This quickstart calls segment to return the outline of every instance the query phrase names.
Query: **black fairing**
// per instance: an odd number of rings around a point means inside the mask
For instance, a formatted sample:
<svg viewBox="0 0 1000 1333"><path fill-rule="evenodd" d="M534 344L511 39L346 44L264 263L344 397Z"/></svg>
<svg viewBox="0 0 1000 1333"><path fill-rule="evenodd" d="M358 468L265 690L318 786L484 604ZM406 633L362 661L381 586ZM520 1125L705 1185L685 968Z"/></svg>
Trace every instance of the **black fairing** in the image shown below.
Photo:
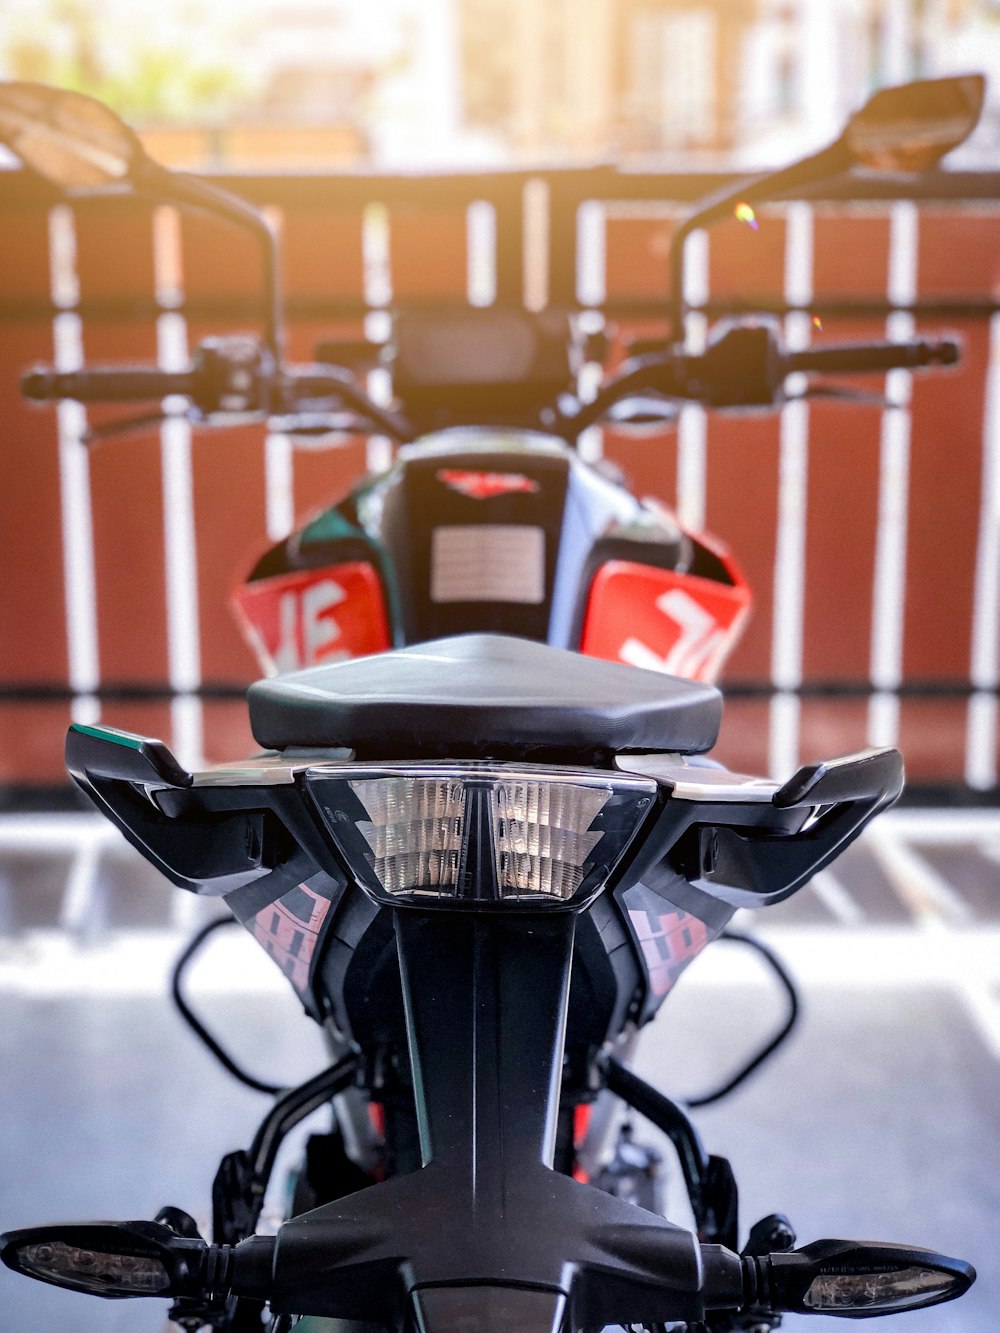
<svg viewBox="0 0 1000 1333"><path fill-rule="evenodd" d="M380 536L395 574L403 641L414 643L466 632L490 632L546 640L570 466L568 458L557 454L434 452L409 458L397 481L387 489ZM528 601L525 589L536 575L522 572L510 578L512 601L481 595L465 600L440 600L433 591L434 544L441 529L488 529L498 541L504 529L535 530L542 535L542 596ZM488 488L490 478L508 477L513 490L477 495L475 478L485 478L479 484ZM476 536L469 534L470 549L475 549Z"/></svg>
<svg viewBox="0 0 1000 1333"><path fill-rule="evenodd" d="M326 762L335 776L348 761L345 752L308 751L296 760L273 756L197 777L186 772L160 743L109 728L73 726L67 738L67 763L75 780L145 857L177 885L197 893L221 895L284 970L311 1015L331 1017L347 1036L360 1017L375 959L353 972L359 947L388 947L365 937L380 915L314 811L304 786L311 765ZM580 936L579 1012L590 1006L593 1023L581 1020L578 1042L600 1041L624 1023L638 992L646 996L634 1013L642 1021L650 1017L691 956L718 933L736 906L763 906L788 896L847 845L873 816L898 796L902 779L901 757L894 751L873 751L804 769L767 798L717 800L709 785L702 796L691 797L707 770L666 755L620 760L620 768L659 773L659 796L639 839L613 874L614 907L607 894L595 898ZM670 703L672 683L714 697L713 690L523 642L498 640L506 648L577 663L589 680L621 672L633 686L648 675ZM366 662L344 664L346 669L363 672ZM612 707L611 725L625 725ZM550 690L563 683L550 672ZM383 1026L399 1026L390 1013ZM678 780L687 793L672 793Z"/></svg>
<svg viewBox="0 0 1000 1333"><path fill-rule="evenodd" d="M395 1322L413 1302L428 1333L441 1333L456 1304L423 1296L428 1290L513 1287L549 1293L547 1317L563 1299L572 1302L575 1324L599 1326L620 1318L638 1321L704 1317L701 1257L695 1237L663 1219L552 1170L576 918L571 912L519 917L446 917L403 908L393 922L405 1008L407 1045L416 1093L421 1168L287 1222L279 1233L274 1259L273 1310ZM477 1327L484 1328L482 1307L470 1290L467 1304L478 1310Z"/></svg>

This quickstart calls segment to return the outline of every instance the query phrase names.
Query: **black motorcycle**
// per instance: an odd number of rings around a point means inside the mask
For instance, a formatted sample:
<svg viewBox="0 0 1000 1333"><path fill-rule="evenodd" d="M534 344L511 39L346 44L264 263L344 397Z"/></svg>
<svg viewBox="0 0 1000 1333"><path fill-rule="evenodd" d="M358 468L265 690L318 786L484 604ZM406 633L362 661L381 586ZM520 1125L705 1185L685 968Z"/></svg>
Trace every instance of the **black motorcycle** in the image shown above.
<svg viewBox="0 0 1000 1333"><path fill-rule="evenodd" d="M707 759L721 720L721 696L712 685L590 657L539 640L478 632L437 639L276 677L250 687L250 718L262 755L202 772L187 772L162 743L104 726L71 726L66 755L72 775L106 817L176 886L223 900L277 961L332 1048L332 1067L276 1099L249 1149L224 1158L213 1186L213 1242L204 1241L190 1215L169 1206L153 1221L59 1225L6 1233L0 1257L14 1271L102 1297L163 1296L182 1329L259 1330L342 1331L355 1324L430 1332L508 1327L545 1333L635 1325L648 1329L772 1330L787 1311L871 1318L959 1297L975 1279L970 1265L921 1248L827 1239L798 1248L790 1222L775 1213L740 1236L735 1179L726 1159L708 1154L685 1112L627 1068L635 1033L654 1016L686 965L724 931L735 910L784 901L833 860L902 789L899 753L880 749L803 768L783 784L732 773ZM253 410L301 431L329 430L346 410L403 439L411 434L404 411L376 405L341 367L287 368L282 359L273 244L261 219L237 200L153 166L118 119L89 99L23 85L0 86L0 135L31 165L69 189L132 185L229 216L261 235L272 297L261 341L213 342L184 376L143 368L33 373L26 386L37 397L145 399L185 393L200 420ZM567 439L637 395L734 407L774 405L791 370L874 369L954 361L956 344L919 342L786 353L772 325L748 322L724 327L700 356L671 341L637 355L588 405L554 403L541 424ZM923 168L964 138L977 119L983 83L972 76L878 93L832 147L783 171L707 202L682 233L747 201L800 185L855 162ZM697 1228L693 1234L659 1216L647 1162L625 1142L603 1167L596 1148L608 1103L617 1100L653 1122L675 1145ZM281 1140L311 1112L332 1102L335 1128L311 1139L291 1215L273 1236L255 1234Z"/></svg>

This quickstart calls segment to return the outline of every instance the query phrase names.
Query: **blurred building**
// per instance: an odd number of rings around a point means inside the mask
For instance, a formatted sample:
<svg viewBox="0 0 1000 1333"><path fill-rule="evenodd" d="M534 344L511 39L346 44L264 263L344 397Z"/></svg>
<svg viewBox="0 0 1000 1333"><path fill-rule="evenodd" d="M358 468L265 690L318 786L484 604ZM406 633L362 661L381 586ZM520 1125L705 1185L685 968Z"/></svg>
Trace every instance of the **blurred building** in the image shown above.
<svg viewBox="0 0 1000 1333"><path fill-rule="evenodd" d="M502 139L516 156L653 156L683 165L778 161L834 133L873 87L965 68L1000 69L1000 5L989 0L459 0L465 120Z"/></svg>

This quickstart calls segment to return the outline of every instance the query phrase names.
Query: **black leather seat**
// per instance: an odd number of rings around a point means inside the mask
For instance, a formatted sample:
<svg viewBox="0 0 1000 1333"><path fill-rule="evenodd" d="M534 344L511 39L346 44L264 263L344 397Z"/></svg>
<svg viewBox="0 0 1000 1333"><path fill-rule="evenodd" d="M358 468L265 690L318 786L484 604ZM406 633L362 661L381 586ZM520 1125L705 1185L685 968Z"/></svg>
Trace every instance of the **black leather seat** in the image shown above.
<svg viewBox="0 0 1000 1333"><path fill-rule="evenodd" d="M365 758L406 759L491 756L580 761L599 753L661 750L700 754L714 745L721 717L722 698L714 687L659 673L587 657L533 641L479 633L432 641L387 653L306 669L254 684L249 691L250 720L257 742L271 749L349 747Z"/></svg>

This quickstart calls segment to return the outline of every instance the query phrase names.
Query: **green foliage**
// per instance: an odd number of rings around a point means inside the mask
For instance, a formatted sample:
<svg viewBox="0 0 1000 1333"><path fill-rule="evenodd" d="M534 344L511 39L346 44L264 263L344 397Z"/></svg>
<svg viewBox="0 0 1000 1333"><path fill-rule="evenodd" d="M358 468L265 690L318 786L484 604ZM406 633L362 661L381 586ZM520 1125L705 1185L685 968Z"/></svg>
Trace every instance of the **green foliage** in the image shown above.
<svg viewBox="0 0 1000 1333"><path fill-rule="evenodd" d="M230 114L244 101L248 91L237 61L225 62L183 46L175 39L146 33L140 20L127 27L103 21L91 4L75 0L53 0L43 22L37 15L8 22L1 44L6 77L35 81L85 92L108 104L130 123L199 122L214 121Z"/></svg>

